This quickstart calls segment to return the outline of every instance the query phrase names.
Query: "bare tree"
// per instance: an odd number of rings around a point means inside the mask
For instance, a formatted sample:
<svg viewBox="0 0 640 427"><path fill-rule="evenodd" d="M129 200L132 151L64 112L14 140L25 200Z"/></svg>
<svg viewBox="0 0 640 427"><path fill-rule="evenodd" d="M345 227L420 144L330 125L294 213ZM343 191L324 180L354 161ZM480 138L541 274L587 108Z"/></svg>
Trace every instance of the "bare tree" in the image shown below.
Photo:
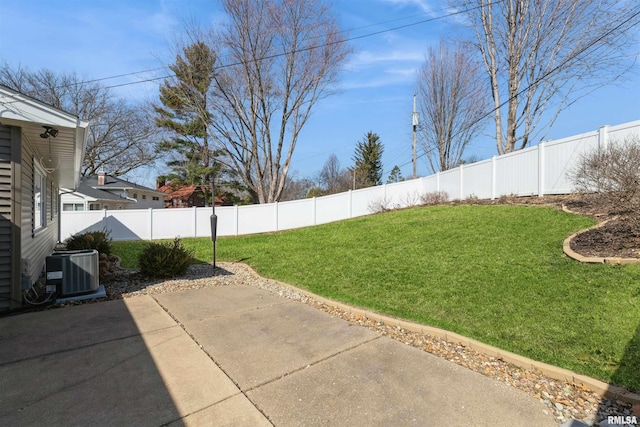
<svg viewBox="0 0 640 427"><path fill-rule="evenodd" d="M480 78L479 64L474 61L471 53L461 45L451 48L441 40L439 50L429 48L424 64L419 71L417 84L422 122L420 129L422 146L433 172L448 170L459 165L467 145L483 128L489 104L485 89Z"/></svg>
<svg viewBox="0 0 640 427"><path fill-rule="evenodd" d="M283 190L280 201L285 201L300 200L306 198L309 193L315 186L313 180L306 178L297 178L295 173L289 173L287 177L287 181Z"/></svg>
<svg viewBox="0 0 640 427"><path fill-rule="evenodd" d="M351 186L351 174L349 170L341 167L338 157L334 154L331 154L323 166L322 170L320 172L318 180L322 188L323 194L333 194L349 190Z"/></svg>
<svg viewBox="0 0 640 427"><path fill-rule="evenodd" d="M640 11L634 7L635 1L605 0L453 0L453 5L465 12L477 38L476 45L481 55L490 84L493 101L497 151L501 154L524 148L536 137L544 138L544 133L553 125L563 107L592 90L618 78L630 67L626 48L632 44L633 36L629 30L640 21Z"/></svg>
<svg viewBox="0 0 640 427"><path fill-rule="evenodd" d="M322 98L330 94L332 86L349 51L334 14L324 0L222 0L223 7L229 18L223 29L212 38L218 57L226 58L226 65L217 67L213 77L211 135L218 147L224 150L228 164L238 172L256 203L279 201L286 183L292 156L301 130L307 121L314 105Z"/></svg>
<svg viewBox="0 0 640 427"><path fill-rule="evenodd" d="M125 100L113 97L108 89L96 82L87 82L74 73L58 73L45 69L33 72L21 67L13 69L4 63L0 70L0 83L55 107L76 115L85 120L90 121L90 129L82 169L82 175L92 175L101 170L115 176L123 175L136 169L153 163L157 157L154 148L154 135L158 133L152 119L144 106L128 104Z"/></svg>

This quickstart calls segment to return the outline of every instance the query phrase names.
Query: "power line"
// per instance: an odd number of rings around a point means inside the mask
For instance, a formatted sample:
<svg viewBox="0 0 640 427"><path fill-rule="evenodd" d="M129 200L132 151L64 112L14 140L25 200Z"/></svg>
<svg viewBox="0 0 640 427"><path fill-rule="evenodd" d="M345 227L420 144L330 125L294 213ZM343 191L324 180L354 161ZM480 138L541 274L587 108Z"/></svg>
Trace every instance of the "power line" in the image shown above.
<svg viewBox="0 0 640 427"><path fill-rule="evenodd" d="M419 25L447 18L468 12L465 10L448 12L447 14L426 19L382 30L369 33L363 35L350 37L343 40L318 45L270 55L247 61L240 61L228 64L224 64L214 67L213 70L217 70L245 64L251 62L256 62L280 57L290 55L295 53L304 52L334 45L362 39ZM172 77L174 75L164 75L164 76L146 79L138 81L106 86L107 89L120 87L143 83L147 83ZM467 10L473 10L481 7L480 5ZM129 75L142 73L141 71L134 73L124 74ZM329 35L339 34L345 31L333 33ZM507 0L500 0L498 3L503 2ZM103 80L110 79L105 77ZM390 22L396 21L392 19ZM162 67L161 70L167 67Z"/></svg>
<svg viewBox="0 0 640 427"><path fill-rule="evenodd" d="M62 88L81 84L92 83L151 72L168 69L168 65L159 67L109 76L87 80L80 82L57 87ZM358 27L354 27L347 29L334 32L329 34L331 36L383 25L390 23L401 21L430 14L427 12L411 15L379 22ZM462 12L450 13L441 16L384 30L347 39L344 42L368 37L416 25L432 20L443 19L457 14ZM139 83L170 77L170 75L163 77L139 81ZM129 84L135 84L138 82L131 82L126 84L108 86L108 88L121 86ZM440 9L436 12L444 11L446 9ZM320 37L321 36L315 36L308 39ZM326 44L317 47L325 47ZM285 55L288 53L278 54Z"/></svg>
<svg viewBox="0 0 640 427"><path fill-rule="evenodd" d="M561 70L569 62L574 60L597 44L609 35L614 33L625 26L635 18L640 16L640 7L635 12L631 12L630 16L583 47L574 54L567 58L555 67L551 69L511 97L476 120L473 124L475 124L485 119L506 105L512 100L517 98L524 93L533 87L538 85L544 80L553 74ZM421 158L435 151L435 146L429 150L426 150L416 158ZM635 22L622 32L625 32L639 24L640 22ZM401 167L407 166L412 163L412 160L399 166ZM596 49L602 47L597 45Z"/></svg>

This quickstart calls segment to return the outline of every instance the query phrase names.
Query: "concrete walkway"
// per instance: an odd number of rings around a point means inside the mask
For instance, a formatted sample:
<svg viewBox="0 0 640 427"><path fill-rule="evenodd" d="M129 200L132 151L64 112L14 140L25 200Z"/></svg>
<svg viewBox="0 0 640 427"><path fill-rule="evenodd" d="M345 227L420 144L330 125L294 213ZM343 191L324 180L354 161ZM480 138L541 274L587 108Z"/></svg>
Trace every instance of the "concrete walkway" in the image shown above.
<svg viewBox="0 0 640 427"><path fill-rule="evenodd" d="M551 417L543 415L544 405L521 391L298 302L280 298L256 287L234 285L118 300L0 318L0 425L134 425L138 426L183 425L301 426L322 425L401 425L548 426L557 425Z"/></svg>

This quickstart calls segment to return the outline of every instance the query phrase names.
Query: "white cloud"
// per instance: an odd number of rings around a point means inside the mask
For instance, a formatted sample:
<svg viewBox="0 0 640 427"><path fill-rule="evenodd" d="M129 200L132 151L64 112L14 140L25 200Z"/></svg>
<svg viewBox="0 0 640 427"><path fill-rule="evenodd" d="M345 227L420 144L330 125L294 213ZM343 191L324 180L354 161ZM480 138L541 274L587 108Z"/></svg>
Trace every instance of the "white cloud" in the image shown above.
<svg viewBox="0 0 640 427"><path fill-rule="evenodd" d="M354 79L351 75L347 75L340 86L340 90L346 90L372 88L382 88L401 85L412 85L415 80L417 67L413 67L399 68L389 68L382 70L375 74L370 75L363 73L358 73Z"/></svg>
<svg viewBox="0 0 640 427"><path fill-rule="evenodd" d="M361 51L354 55L346 68L350 71L356 71L379 66L382 64L393 62L421 62L424 58L424 52L414 51L394 50L389 52L383 52Z"/></svg>
<svg viewBox="0 0 640 427"><path fill-rule="evenodd" d="M429 14L433 14L433 9L430 4L430 1L426 0L382 0L383 2L391 4L397 6L401 7L406 6L412 6L416 7L425 13Z"/></svg>

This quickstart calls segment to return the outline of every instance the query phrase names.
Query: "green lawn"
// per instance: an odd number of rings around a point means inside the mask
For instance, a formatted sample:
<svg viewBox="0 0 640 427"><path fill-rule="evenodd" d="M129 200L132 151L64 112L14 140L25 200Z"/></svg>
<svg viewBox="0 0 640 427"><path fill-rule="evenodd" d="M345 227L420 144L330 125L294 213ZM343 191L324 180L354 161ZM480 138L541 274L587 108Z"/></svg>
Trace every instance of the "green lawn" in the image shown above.
<svg viewBox="0 0 640 427"><path fill-rule="evenodd" d="M307 289L317 294L413 321L446 329L510 351L636 390L640 390L640 265L584 265L562 255L562 241L568 234L594 224L591 219L568 214L544 207L508 206L443 206L403 210L314 227L277 233L218 239L218 261L244 261L263 275ZM144 242L114 242L114 252L124 257L125 266L133 266ZM194 249L199 260L211 263L212 251L210 239L184 239L185 245Z"/></svg>

